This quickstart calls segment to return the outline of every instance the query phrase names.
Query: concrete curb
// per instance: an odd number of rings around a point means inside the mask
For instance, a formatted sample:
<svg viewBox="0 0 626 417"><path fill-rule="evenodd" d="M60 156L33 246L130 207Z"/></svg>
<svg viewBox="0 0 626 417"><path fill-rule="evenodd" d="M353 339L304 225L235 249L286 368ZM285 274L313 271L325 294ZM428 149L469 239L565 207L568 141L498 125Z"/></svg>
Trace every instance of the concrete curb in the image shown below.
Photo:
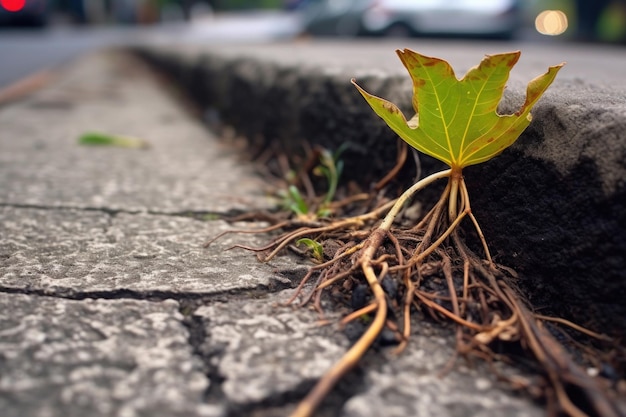
<svg viewBox="0 0 626 417"><path fill-rule="evenodd" d="M626 206L626 94L626 85L617 71L626 65L625 59L608 51L585 49L584 53L562 45L529 48L514 71L500 112L513 112L525 95L525 82L546 71L547 66L566 60L571 62L533 111L534 121L516 144L493 161L465 170L474 210L499 261L516 269L523 275L520 283L535 306L613 335L626 334L626 306L623 302L626 289ZM352 145L345 157L350 179L356 179L365 187L389 169L395 159L395 137L371 111L348 81L354 76L370 91L410 108L410 82L393 53L393 44L291 43L259 47L236 45L204 47L155 45L136 49L138 54L172 76L205 107L210 114L248 138L252 146L265 147L277 144L296 153L304 141L333 149L346 142ZM423 42L410 48L450 59L458 75L477 63L485 52L485 45L455 45ZM584 65L583 59L603 59L607 66L594 70ZM422 167L427 173L438 166L437 162L423 156ZM515 45L490 45L489 53L515 49ZM415 171L408 168L401 180L410 182Z"/></svg>

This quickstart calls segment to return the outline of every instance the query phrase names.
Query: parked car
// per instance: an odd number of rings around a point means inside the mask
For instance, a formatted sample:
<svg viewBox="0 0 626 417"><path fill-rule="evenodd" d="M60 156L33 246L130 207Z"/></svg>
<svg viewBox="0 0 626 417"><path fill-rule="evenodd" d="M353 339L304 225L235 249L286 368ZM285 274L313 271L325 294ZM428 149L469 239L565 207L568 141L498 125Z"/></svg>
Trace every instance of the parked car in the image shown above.
<svg viewBox="0 0 626 417"><path fill-rule="evenodd" d="M422 35L462 35L507 38L512 38L522 22L519 0L346 0L317 0L310 3L303 13L303 32L313 35L353 36L364 35L403 36Z"/></svg>
<svg viewBox="0 0 626 417"><path fill-rule="evenodd" d="M44 26L47 22L49 9L48 0L0 0L0 26L10 26L25 25Z"/></svg>

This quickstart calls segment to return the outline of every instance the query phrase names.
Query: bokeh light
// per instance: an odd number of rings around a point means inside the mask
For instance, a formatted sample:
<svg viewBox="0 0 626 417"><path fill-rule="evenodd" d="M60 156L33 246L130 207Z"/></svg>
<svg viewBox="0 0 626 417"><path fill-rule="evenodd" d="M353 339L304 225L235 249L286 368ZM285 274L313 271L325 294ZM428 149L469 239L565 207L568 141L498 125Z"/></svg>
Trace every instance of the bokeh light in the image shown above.
<svg viewBox="0 0 626 417"><path fill-rule="evenodd" d="M19 11L23 9L25 5L25 0L0 0L0 5L6 10L10 12L15 12Z"/></svg>
<svg viewBox="0 0 626 417"><path fill-rule="evenodd" d="M568 20L566 15L563 11L557 10L544 10L535 18L535 27L538 32L545 35L555 36L564 33L568 27Z"/></svg>

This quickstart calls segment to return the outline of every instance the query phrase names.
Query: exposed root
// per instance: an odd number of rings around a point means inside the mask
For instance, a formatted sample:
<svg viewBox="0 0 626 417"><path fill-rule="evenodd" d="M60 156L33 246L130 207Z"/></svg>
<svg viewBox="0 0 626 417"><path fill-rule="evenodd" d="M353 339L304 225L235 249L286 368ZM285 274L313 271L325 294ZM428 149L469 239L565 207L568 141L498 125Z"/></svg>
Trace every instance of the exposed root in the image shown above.
<svg viewBox="0 0 626 417"><path fill-rule="evenodd" d="M524 349L536 364L545 385L540 389L551 411L572 416L592 415L618 417L620 413L606 389L574 362L568 353L542 325L542 320L560 323L602 341L608 339L565 320L532 314L516 288L514 271L494 263L481 228L472 212L467 188L459 171L447 170L429 176L416 183L397 199L381 205L368 213L305 225L300 222L283 222L259 231L264 232L281 229L284 233L263 247L254 248L236 245L263 254L260 259L267 261L298 239L305 237L316 241L327 249L326 242L342 243L333 254L325 250L326 261L311 267L288 303L293 303L311 278L318 277L315 289L303 298L302 305L312 301L321 314L321 293L330 288L348 294L355 285L367 285L371 298L342 320L342 325L365 316L373 316L367 330L335 365L319 381L293 412L292 417L309 417L341 377L351 370L375 342L385 327L390 327L398 336L397 354L406 347L410 336L410 316L413 309L420 309L439 319L448 319L456 325L456 354L444 371L450 370L457 356L473 355L490 360L502 358L491 350L496 345L514 344ZM433 182L448 177L448 183L440 199L415 227L394 229L399 215L415 193ZM459 232L461 221L468 217L481 244L483 254L479 257L467 247ZM537 386L518 379L510 383L536 393Z"/></svg>

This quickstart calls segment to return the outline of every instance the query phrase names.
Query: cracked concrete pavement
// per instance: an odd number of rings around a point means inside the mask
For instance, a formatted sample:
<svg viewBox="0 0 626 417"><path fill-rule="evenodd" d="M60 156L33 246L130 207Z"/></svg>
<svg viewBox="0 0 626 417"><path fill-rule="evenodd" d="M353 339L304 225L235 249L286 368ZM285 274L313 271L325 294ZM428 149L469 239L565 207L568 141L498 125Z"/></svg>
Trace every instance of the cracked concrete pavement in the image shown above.
<svg viewBox="0 0 626 417"><path fill-rule="evenodd" d="M233 150L221 143L172 96L171 88L130 55L108 51L81 58L68 67L51 85L27 98L0 108L0 407L3 416L37 417L76 416L284 416L350 344L335 322L345 312L328 310L331 325L320 326L315 311L283 307L307 263L287 255L263 265L249 252L223 250L235 243L260 241L249 236L231 235L204 249L202 242L231 227L214 215L271 207L274 203L264 194L264 184ZM319 411L322 416L542 416L544 411L529 399L511 392L484 367L459 364L444 378L437 377L453 354L453 330L427 321L415 322L412 341L404 355L393 357L383 350L373 349L361 365L342 382ZM146 150L81 146L76 139L86 131L133 135L150 142ZM502 365L500 371L508 375L520 372Z"/></svg>

